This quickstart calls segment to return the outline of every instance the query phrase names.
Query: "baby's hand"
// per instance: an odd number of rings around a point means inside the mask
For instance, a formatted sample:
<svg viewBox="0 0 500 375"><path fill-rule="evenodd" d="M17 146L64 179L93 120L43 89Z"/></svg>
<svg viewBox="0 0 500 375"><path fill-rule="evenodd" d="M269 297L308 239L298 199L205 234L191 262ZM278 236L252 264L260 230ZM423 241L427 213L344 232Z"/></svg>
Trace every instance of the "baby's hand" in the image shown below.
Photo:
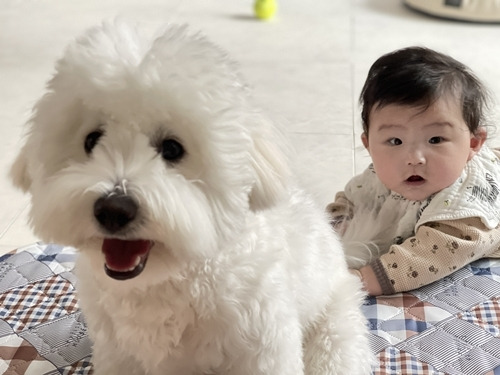
<svg viewBox="0 0 500 375"><path fill-rule="evenodd" d="M352 274L356 276L362 281L363 281L362 275L360 271L356 269L351 269L350 267L349 272Z"/></svg>
<svg viewBox="0 0 500 375"><path fill-rule="evenodd" d="M349 269L350 273L357 276L361 281L365 290L367 291L369 295L373 296L377 296L382 294L382 290L378 281L371 267L369 265L362 267L358 270L359 269Z"/></svg>

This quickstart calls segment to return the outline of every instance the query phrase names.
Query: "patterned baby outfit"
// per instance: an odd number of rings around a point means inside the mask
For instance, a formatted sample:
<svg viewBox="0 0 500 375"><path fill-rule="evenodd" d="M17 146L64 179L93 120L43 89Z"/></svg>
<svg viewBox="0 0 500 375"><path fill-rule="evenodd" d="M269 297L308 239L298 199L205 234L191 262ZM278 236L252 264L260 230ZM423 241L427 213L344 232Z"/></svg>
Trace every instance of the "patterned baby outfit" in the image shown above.
<svg viewBox="0 0 500 375"><path fill-rule="evenodd" d="M415 289L444 277L477 259L487 257L500 257L500 201L499 197L500 169L500 151L484 147L468 162L459 179L450 186L435 194L424 201L410 201L386 188L380 181L371 166L361 174L353 178L347 185L345 191L337 194L335 201L327 207L334 227L343 235L347 256L352 255L350 246L352 242L363 243L364 247L376 246L382 254L370 263L384 294L388 294Z"/></svg>

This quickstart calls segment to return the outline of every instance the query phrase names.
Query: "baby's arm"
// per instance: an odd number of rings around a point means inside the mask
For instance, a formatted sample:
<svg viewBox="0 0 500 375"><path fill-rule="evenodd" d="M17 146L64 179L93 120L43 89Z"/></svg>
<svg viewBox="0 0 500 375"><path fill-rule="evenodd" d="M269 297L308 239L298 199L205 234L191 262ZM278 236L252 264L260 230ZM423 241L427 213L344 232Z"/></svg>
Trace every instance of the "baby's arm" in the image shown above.
<svg viewBox="0 0 500 375"><path fill-rule="evenodd" d="M408 239L401 245L392 245L388 252L367 266L360 268L358 271L368 293L372 295L387 294L412 290L435 281L448 275L477 259L499 252L500 240L500 228L489 230L477 217L459 220L447 221L436 223L428 223L419 227L415 236Z"/></svg>

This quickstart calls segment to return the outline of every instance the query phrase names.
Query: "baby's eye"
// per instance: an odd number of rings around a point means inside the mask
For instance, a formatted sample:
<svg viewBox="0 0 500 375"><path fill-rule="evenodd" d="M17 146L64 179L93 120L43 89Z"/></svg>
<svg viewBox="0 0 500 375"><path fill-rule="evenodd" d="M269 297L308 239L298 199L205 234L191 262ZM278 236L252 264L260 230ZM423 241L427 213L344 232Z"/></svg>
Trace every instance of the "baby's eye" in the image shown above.
<svg viewBox="0 0 500 375"><path fill-rule="evenodd" d="M443 138L439 136L435 136L437 137L433 137L429 139L429 143L432 144L437 144L442 142L443 140Z"/></svg>
<svg viewBox="0 0 500 375"><path fill-rule="evenodd" d="M403 142L398 138L392 138L388 140L388 143L392 145L401 145Z"/></svg>

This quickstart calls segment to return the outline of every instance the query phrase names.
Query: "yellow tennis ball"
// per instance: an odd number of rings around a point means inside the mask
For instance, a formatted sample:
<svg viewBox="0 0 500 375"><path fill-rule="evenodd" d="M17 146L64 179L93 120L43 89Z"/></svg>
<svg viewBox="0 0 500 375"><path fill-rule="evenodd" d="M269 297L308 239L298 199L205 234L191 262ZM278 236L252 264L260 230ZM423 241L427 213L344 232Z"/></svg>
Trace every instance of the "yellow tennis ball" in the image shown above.
<svg viewBox="0 0 500 375"><path fill-rule="evenodd" d="M272 18L275 14L277 9L277 5L276 0L256 0L255 3L254 7L255 13L257 17L258 18L262 20L267 20Z"/></svg>

